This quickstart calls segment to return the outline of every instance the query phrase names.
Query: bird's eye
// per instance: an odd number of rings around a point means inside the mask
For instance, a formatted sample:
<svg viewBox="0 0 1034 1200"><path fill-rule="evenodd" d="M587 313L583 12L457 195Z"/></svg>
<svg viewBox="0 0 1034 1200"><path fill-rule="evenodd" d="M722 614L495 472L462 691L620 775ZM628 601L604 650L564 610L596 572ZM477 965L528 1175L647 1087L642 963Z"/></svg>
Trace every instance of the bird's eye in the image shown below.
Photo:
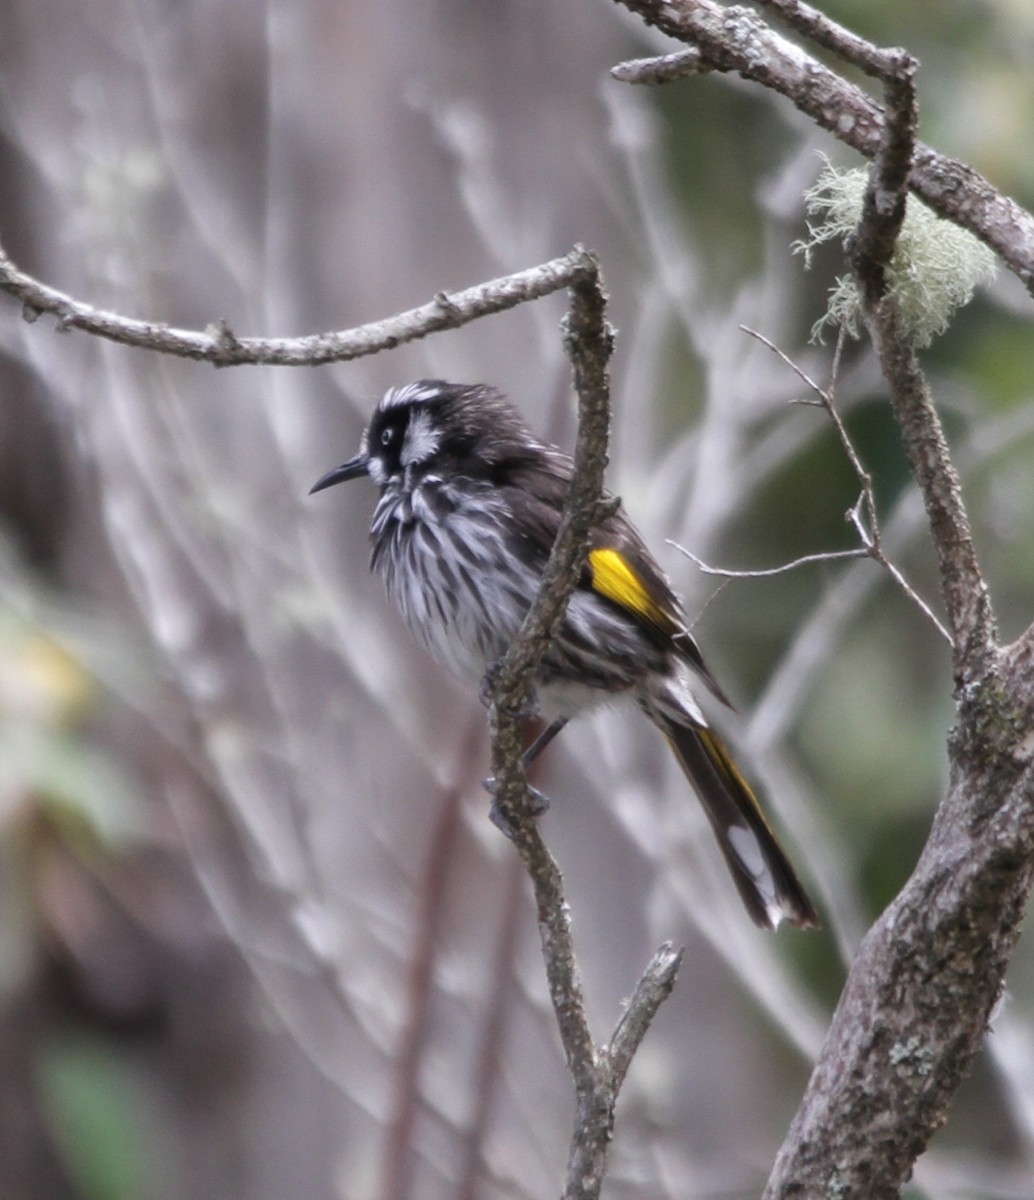
<svg viewBox="0 0 1034 1200"><path fill-rule="evenodd" d="M381 444L386 447L390 445L394 437L394 428L388 427L381 432Z"/></svg>

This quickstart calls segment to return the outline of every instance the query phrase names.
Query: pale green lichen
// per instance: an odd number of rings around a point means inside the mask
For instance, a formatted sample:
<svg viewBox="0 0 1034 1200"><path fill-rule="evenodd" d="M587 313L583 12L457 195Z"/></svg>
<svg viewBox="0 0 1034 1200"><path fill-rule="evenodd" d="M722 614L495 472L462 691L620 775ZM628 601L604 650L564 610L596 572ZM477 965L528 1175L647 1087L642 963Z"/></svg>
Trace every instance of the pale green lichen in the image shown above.
<svg viewBox="0 0 1034 1200"><path fill-rule="evenodd" d="M971 300L976 287L993 279L996 262L992 251L969 232L940 217L912 195L907 196L906 215L886 274L888 293L897 305L902 325L914 346L924 348L945 330L954 311ZM794 251L803 254L808 267L815 247L835 238L843 240L853 232L860 219L868 175L864 168L840 171L827 161L817 181L804 195L808 216L818 219L808 224L808 237L794 245ZM838 277L831 292L827 312L812 328L811 339L819 342L828 326L838 326L857 338L864 322L861 296L852 276Z"/></svg>
<svg viewBox="0 0 1034 1200"><path fill-rule="evenodd" d="M934 1058L932 1050L924 1044L919 1036L913 1036L903 1043L897 1042L891 1047L889 1054L891 1063L895 1065L905 1064L914 1068L917 1074L923 1076L929 1075L933 1068Z"/></svg>

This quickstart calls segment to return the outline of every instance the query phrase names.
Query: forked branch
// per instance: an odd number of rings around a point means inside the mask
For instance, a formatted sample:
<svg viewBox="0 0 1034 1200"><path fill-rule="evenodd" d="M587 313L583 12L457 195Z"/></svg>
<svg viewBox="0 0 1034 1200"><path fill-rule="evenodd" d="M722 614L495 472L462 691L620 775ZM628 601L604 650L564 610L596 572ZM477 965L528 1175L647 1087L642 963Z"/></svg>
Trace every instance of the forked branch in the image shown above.
<svg viewBox="0 0 1034 1200"><path fill-rule="evenodd" d="M733 72L781 95L835 138L871 160L880 150L885 113L867 93L782 36L752 10L711 0L619 0L623 5L666 34L687 44L697 57L692 73ZM934 211L968 229L986 243L1034 295L1034 216L1010 198L1002 195L974 169L919 142L912 157L908 187ZM809 6L792 0L769 0L768 5L794 28L851 63L879 77L898 52L881 50L845 30ZM655 81L646 62L639 62L633 72L624 64L615 69L617 79Z"/></svg>
<svg viewBox="0 0 1034 1200"><path fill-rule="evenodd" d="M883 105L780 35L753 11L708 0L618 0L695 52L698 70L731 71L781 94L833 135L872 160L863 214L848 249L864 303L865 322L876 350L915 481L922 495L938 560L959 705L957 721L949 741L950 782L923 853L909 881L861 944L816 1067L763 1195L768 1200L840 1195L895 1200L933 1132L944 1123L952 1097L982 1044L1020 929L1034 874L1034 631L1006 650L999 647L990 598L978 561L957 473L917 353L883 275L896 247L909 191L989 245L1034 294L1034 218L967 167L916 142L915 61L905 52L875 48L798 0L760 0L795 30L882 83ZM872 506L864 486L855 527L875 545ZM641 64L633 74L650 77Z"/></svg>
<svg viewBox="0 0 1034 1200"><path fill-rule="evenodd" d="M608 366L614 337L606 319L606 298L597 262L586 254L581 271L570 285L571 305L565 324L565 340L580 404L574 473L559 531L535 600L518 634L493 675L489 696L493 770L496 782L495 801L534 886L549 989L576 1092L577 1105L564 1198L589 1200L599 1195L605 1171L617 1097L629 1063L659 1005L672 989L682 954L662 946L643 975L616 1030L610 1048L597 1046L589 1029L572 940L569 912L559 869L542 838L529 804L522 759L522 716L532 698L532 679L561 621L584 564L590 529L609 508L602 499L610 419Z"/></svg>

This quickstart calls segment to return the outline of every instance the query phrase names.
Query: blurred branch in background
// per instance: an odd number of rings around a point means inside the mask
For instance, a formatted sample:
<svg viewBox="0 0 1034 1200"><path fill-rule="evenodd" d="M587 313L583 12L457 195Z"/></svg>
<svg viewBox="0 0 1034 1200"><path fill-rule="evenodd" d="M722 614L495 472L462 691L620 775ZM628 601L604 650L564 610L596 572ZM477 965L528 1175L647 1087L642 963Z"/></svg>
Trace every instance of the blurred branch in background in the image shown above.
<svg viewBox="0 0 1034 1200"><path fill-rule="evenodd" d="M368 400L390 383L429 375L497 381L551 440L570 444L573 424L556 297L462 329L451 309L465 280L507 276L589 241L605 261L618 329L611 483L657 547L668 536L708 561L782 563L836 539L859 488L832 427L790 407L800 384L737 327L747 323L781 347L805 344L832 261L823 249L805 278L787 249L800 235L820 142L802 111L871 158L883 122L877 102L740 8L665 4L702 35L698 45L646 70L680 85L648 93L601 82L616 60L671 44L606 5L467 6L366 3L131 5L13 0L0 17L2 244L35 280L54 281L56 314L154 313L132 336L171 337L211 358L341 351L292 331L349 327L380 311L412 316L436 338L316 372L216 371L26 324L15 305L1 313L0 506L14 538L75 616L99 610L124 653L84 657L98 679L83 742L118 768L139 834L117 853L90 840L90 886L48 827L47 920L22 924L19 954L3 925L2 1110L6 1192L23 1197L162 1196L499 1198L553 1194L569 1149L570 1099L541 968L524 935L535 915L500 836L483 818L484 714L408 646L365 571L365 506L316 522L299 500L331 443L352 446ZM822 890L829 940L766 939L746 925L681 783L653 741L604 713L549 756L547 790L565 799L542 820L578 920L589 1023L607 1025L651 946L670 936L687 945L685 968L626 1076L608 1184L612 1196L758 1195L862 932L909 875L941 784L949 682L941 638L864 562L729 584L709 606L675 555L669 565L701 612L698 635L753 708L744 749ZM944 28L893 4L865 18L924 59L926 137L971 158L984 174L918 145L910 184L936 211L964 219L1030 285L1030 219L1002 192L1028 189L1030 23L1023 9L944 13ZM969 513L1003 629L1027 627L1033 576L1029 300L1008 278L978 300L923 361L966 483ZM1011 969L1013 1001L994 1021L1008 1045L959 1092L949 1127L917 1166L918 1190L928 1198L1024 1194L1034 1161L1031 957L1021 942ZM837 376L837 411L871 477L887 556L924 596L939 583L873 356L846 348ZM35 912L21 837L5 838L4 916ZM100 989L164 998L131 1028L84 998ZM1007 806L981 827L1015 850L1022 813ZM922 1084L926 1058L909 1043L891 1049L906 1085ZM791 88L814 81L799 110L743 82ZM93 894L145 916L143 942ZM791 355L813 380L829 376L821 349ZM115 968L125 963L167 989L134 992ZM1021 686L1024 642L1001 665L1005 686ZM261 352L239 330L283 335ZM62 623L41 608L44 641ZM806 5L775 6L817 25ZM378 330L381 346L413 324Z"/></svg>

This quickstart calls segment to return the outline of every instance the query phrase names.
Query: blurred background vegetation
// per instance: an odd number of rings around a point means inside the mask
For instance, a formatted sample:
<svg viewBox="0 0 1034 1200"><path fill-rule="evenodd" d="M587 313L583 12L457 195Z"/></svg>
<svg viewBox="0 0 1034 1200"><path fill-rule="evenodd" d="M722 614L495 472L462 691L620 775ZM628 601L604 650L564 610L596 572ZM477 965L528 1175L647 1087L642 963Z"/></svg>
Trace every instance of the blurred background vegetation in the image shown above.
<svg viewBox="0 0 1034 1200"><path fill-rule="evenodd" d="M618 329L611 480L683 591L701 641L744 714L733 731L828 919L824 933L763 936L747 924L692 800L653 732L609 713L566 735L546 766L547 834L566 872L596 1036L603 1038L657 941L687 944L683 974L636 1061L621 1105L608 1196L756 1196L799 1096L857 938L908 876L943 788L952 704L948 657L935 631L871 563L838 563L719 587L664 540L726 567L763 567L854 542L843 517L859 490L828 420L800 400L800 381L738 326L759 329L818 379L827 378L833 348L807 343L841 261L827 248L807 274L789 247L805 233L802 195L826 154L848 166L855 160L780 102L732 79L706 77L636 92L607 78L613 62L669 47L605 0L494 2L159 0L6 0L0 25L0 241L22 268L96 305L196 329L224 317L239 334L292 334L354 325L587 244L601 253ZM365 414L384 387L428 374L502 385L548 437L570 443L572 415L556 298L374 359L317 371L213 370L68 335L0 300L0 1192L13 1200L532 1197L557 1191L572 1109L537 954L533 909L511 853L484 817L485 730L481 708L411 647L365 569L370 490L306 501L311 481L353 451ZM1005 637L1029 624L1034 583L1034 345L1028 296L1003 272L923 357L954 446ZM824 9L881 45L902 44L920 56L921 137L1032 206L1034 10L1025 0L844 3ZM1034 1197L1034 955L1022 944L986 1054L916 1176L917 1197ZM888 547L917 590L936 603L936 580L918 505L871 356L862 344L847 352L838 392L851 433L873 475Z"/></svg>

